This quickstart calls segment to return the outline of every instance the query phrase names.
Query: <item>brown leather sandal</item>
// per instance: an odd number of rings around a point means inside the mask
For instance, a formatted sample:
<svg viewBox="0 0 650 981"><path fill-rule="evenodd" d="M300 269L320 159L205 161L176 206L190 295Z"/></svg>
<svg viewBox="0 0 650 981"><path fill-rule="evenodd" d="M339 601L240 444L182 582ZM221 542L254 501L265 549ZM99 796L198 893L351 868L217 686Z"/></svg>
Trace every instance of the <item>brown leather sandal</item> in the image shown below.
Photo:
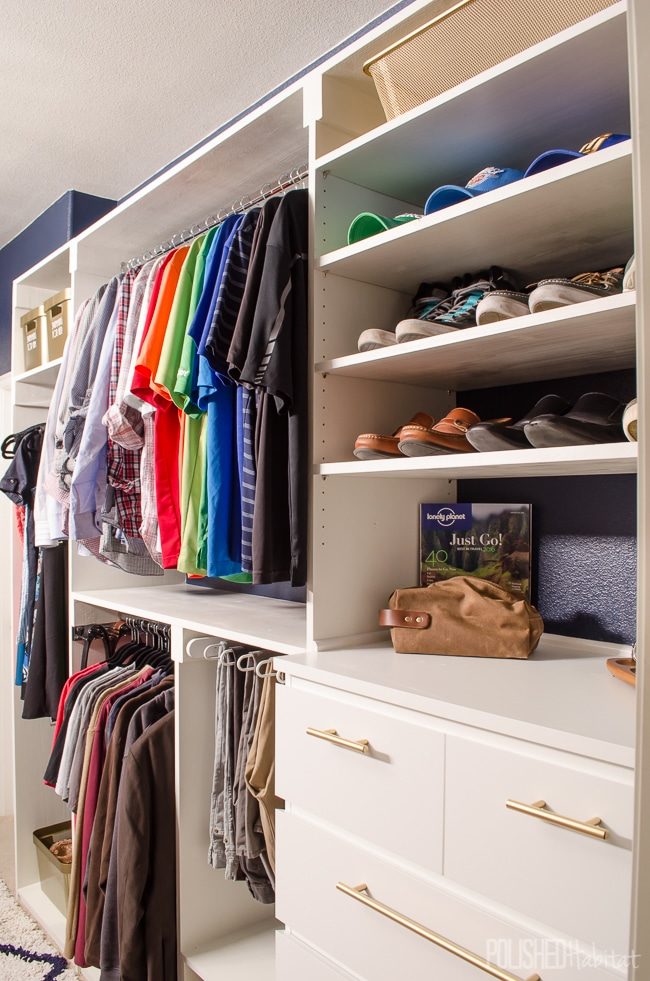
<svg viewBox="0 0 650 981"><path fill-rule="evenodd" d="M475 452L474 448L468 441L465 434L470 427L480 422L478 415L471 410L459 407L451 410L446 417L430 427L409 424L402 429L398 445L400 451L407 456L421 456L451 453L462 453Z"/></svg>
<svg viewBox="0 0 650 981"><path fill-rule="evenodd" d="M401 427L390 436L371 433L360 434L355 441L354 456L361 460L366 460L392 458L397 458L401 456L399 442L405 429L414 426L425 429L432 427L434 423L433 417L426 413L416 413L406 426Z"/></svg>

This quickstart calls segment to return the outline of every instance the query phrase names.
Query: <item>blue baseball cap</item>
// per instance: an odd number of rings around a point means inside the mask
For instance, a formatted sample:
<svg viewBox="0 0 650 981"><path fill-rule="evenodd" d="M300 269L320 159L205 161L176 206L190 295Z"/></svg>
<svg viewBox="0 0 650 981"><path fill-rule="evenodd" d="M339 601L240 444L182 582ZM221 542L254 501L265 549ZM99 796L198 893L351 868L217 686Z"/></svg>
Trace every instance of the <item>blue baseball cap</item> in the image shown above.
<svg viewBox="0 0 650 981"><path fill-rule="evenodd" d="M470 180L465 187L453 185L444 185L433 191L426 201L424 213L428 215L448 207L516 181L522 179L524 175L522 171L511 168L502 168L491 166L483 169Z"/></svg>
<svg viewBox="0 0 650 981"><path fill-rule="evenodd" d="M626 134L619 134L607 133L599 136L585 144L579 151L560 149L549 150L536 157L524 173L526 177L537 174L583 156L628 140L630 136Z"/></svg>

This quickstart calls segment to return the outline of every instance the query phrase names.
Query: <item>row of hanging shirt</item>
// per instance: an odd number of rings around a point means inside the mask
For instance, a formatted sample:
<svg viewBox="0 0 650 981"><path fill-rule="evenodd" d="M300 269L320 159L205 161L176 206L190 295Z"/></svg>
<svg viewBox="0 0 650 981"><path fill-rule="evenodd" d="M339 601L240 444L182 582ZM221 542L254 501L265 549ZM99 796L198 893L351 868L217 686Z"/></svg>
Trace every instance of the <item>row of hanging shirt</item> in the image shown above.
<svg viewBox="0 0 650 981"><path fill-rule="evenodd" d="M84 658L93 639L102 639L107 658L72 675L64 686L57 713L51 755L43 779L65 801L76 818L67 912L65 953L79 965L100 967L102 981L175 981L177 968L176 901L176 841L173 671L169 655L169 628L127 619L124 625L87 625L78 633L85 641ZM217 650L215 755L208 842L209 863L234 881L245 881L253 897L264 904L274 901L275 809L284 805L275 795L275 675L269 653L229 645L224 641L205 645L205 639L196 638L206 658L212 660L211 649Z"/></svg>
<svg viewBox="0 0 650 981"><path fill-rule="evenodd" d="M92 965L101 968L103 981L131 978L140 981L175 981L177 968L176 912L176 832L174 776L174 689L167 628L150 624L143 638L139 624L130 623L131 640L122 640L124 630L110 630L106 639L108 659L74 673L65 684L57 712L51 755L44 778L76 816L67 911L65 954L80 966Z"/></svg>
<svg viewBox="0 0 650 981"><path fill-rule="evenodd" d="M192 576L223 577L256 584L288 581L299 587L306 582L308 447L307 324L308 193L302 188L268 200L243 214L233 214L188 245L184 245L113 278L80 307L64 355L48 416L34 505L36 544L44 546L67 537L77 540L80 551L133 573L149 575L173 568Z"/></svg>

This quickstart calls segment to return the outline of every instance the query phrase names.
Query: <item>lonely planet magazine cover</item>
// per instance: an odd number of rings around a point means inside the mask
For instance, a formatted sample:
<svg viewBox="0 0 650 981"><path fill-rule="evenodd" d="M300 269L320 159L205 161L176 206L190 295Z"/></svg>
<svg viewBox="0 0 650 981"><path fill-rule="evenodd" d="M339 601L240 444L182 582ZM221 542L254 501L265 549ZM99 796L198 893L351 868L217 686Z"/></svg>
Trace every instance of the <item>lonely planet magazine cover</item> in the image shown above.
<svg viewBox="0 0 650 981"><path fill-rule="evenodd" d="M425 503L420 505L420 585L426 586L438 581L462 575L476 576L493 582L530 601L531 579L531 504L439 503Z"/></svg>

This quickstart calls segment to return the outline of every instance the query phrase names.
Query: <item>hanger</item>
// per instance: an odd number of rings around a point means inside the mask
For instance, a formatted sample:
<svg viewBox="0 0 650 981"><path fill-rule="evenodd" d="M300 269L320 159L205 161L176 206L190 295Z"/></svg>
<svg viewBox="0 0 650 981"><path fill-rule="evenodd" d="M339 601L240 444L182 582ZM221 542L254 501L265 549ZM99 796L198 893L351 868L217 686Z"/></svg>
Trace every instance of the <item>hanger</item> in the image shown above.
<svg viewBox="0 0 650 981"><path fill-rule="evenodd" d="M93 640L97 639L101 639L104 646L105 660L110 665L112 651L107 631L103 624L90 624L82 628L80 635L84 642L83 647L80 665L80 670L85 670L88 665L88 661L90 650Z"/></svg>
<svg viewBox="0 0 650 981"><path fill-rule="evenodd" d="M28 427L18 433L7 436L2 443L0 447L0 452L3 458L9 460L13 459L17 450L24 438L28 436L32 433L45 426L45 423L39 423Z"/></svg>
<svg viewBox="0 0 650 981"><path fill-rule="evenodd" d="M257 662L256 659L256 655L261 655L265 652L261 650L250 650L241 655L236 662L237 669L245 673L251 672L255 671Z"/></svg>
<svg viewBox="0 0 650 981"><path fill-rule="evenodd" d="M273 668L273 661L275 657L283 655L274 654L273 656L258 662L255 668L255 672L257 677L264 680L268 677L277 679L280 673Z"/></svg>

